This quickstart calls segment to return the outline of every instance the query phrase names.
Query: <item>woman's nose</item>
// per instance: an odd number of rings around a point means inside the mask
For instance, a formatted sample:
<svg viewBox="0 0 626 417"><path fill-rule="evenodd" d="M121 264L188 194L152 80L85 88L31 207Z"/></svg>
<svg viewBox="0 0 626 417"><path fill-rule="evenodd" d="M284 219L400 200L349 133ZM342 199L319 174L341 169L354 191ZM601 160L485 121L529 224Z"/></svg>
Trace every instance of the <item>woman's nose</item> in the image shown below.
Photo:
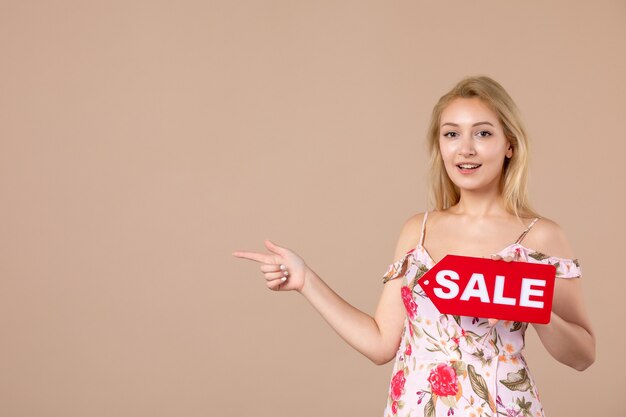
<svg viewBox="0 0 626 417"><path fill-rule="evenodd" d="M475 153L474 144L471 138L466 136L462 138L461 139L459 143L460 147L459 152L460 155L467 156L474 155Z"/></svg>

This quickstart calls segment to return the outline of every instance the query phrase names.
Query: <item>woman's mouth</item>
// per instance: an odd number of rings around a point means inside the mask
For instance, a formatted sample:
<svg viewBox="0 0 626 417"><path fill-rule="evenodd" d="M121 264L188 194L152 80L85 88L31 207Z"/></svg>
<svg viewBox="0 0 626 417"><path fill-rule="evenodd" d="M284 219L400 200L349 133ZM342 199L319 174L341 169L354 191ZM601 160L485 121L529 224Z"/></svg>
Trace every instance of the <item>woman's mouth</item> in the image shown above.
<svg viewBox="0 0 626 417"><path fill-rule="evenodd" d="M469 174L473 173L478 170L478 168L483 164L458 164L456 166L460 173L465 174Z"/></svg>

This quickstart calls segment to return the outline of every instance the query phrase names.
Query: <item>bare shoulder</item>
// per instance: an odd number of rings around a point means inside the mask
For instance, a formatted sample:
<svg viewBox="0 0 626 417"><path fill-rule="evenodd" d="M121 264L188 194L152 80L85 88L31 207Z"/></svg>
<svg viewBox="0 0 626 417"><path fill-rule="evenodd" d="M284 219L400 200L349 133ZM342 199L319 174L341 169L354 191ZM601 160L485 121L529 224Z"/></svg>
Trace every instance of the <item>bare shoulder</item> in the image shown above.
<svg viewBox="0 0 626 417"><path fill-rule="evenodd" d="M400 234L396 246L394 258L396 260L401 258L404 254L418 245L420 238L422 224L425 213L421 212L422 213L413 214L405 220L400 232Z"/></svg>
<svg viewBox="0 0 626 417"><path fill-rule="evenodd" d="M532 248L547 255L556 257L572 259L576 257L564 229L555 221L546 217L542 217L533 227L525 239L532 243Z"/></svg>

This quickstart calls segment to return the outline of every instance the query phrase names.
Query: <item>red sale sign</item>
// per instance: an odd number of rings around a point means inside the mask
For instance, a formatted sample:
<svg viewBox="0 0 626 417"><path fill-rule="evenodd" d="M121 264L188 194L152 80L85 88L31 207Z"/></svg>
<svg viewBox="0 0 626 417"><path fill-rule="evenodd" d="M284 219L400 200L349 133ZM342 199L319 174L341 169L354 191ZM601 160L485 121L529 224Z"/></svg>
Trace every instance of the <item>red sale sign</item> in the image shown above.
<svg viewBox="0 0 626 417"><path fill-rule="evenodd" d="M455 255L447 255L419 279L418 283L441 313L545 324L550 321L556 272L555 265L496 260Z"/></svg>

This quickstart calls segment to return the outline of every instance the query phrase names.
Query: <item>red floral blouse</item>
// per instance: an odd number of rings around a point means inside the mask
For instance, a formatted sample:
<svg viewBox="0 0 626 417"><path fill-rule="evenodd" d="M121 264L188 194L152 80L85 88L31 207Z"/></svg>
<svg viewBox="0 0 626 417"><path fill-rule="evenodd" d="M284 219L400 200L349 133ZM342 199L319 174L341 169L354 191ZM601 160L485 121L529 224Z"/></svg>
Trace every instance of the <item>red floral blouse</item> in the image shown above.
<svg viewBox="0 0 626 417"><path fill-rule="evenodd" d="M524 336L528 323L522 322L500 321L491 328L487 319L441 314L420 287L418 281L435 263L422 246L418 245L389 266L383 277L383 282L402 277L401 295L407 314L404 330L393 368L384 417L436 417L445 416L466 417L496 416L517 417L545 417L535 383L523 356ZM515 243L499 252L502 256L512 255L519 261L554 264L557 270L557 278L579 278L583 274L577 259L552 257Z"/></svg>

